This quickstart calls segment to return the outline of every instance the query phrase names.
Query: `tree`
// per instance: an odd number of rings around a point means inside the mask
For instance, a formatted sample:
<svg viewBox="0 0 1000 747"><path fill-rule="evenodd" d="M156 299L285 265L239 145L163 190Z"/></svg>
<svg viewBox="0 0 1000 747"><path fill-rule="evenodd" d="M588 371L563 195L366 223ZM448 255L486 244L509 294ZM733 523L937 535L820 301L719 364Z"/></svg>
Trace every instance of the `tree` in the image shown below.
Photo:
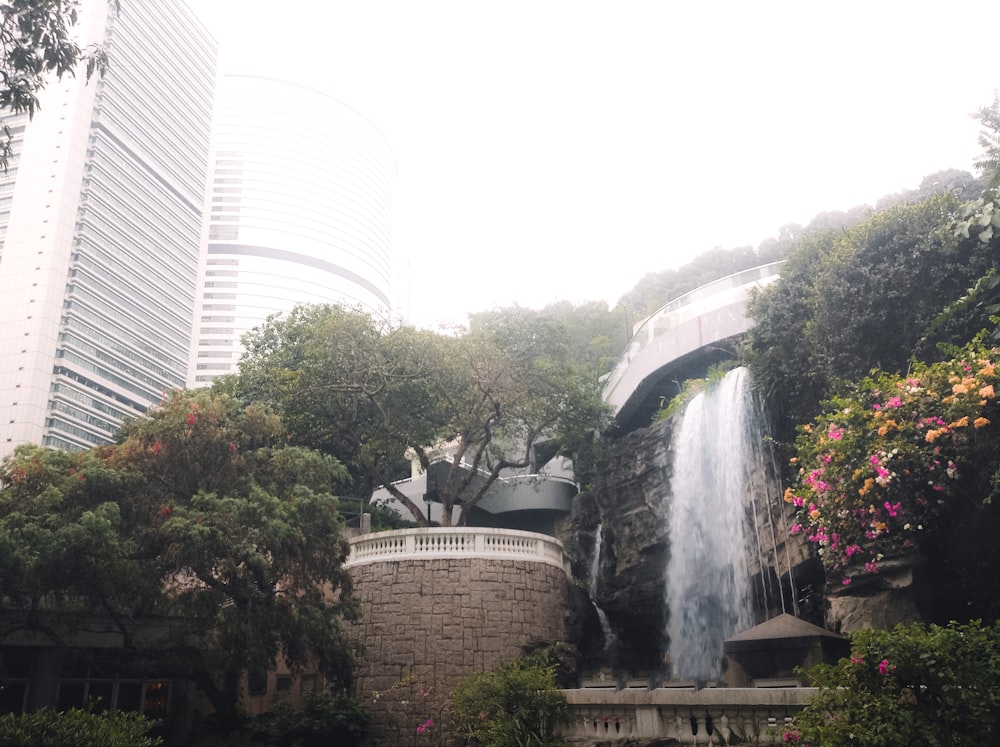
<svg viewBox="0 0 1000 747"><path fill-rule="evenodd" d="M60 78L68 73L72 75L81 64L85 65L88 79L95 71L103 75L107 67L107 57L105 51L97 45L83 50L73 38L73 29L77 25L80 6L80 0L4 0L0 22L0 47L3 51L0 92L0 109L33 116L39 105L39 94L52 74ZM11 154L11 133L7 124L3 124L0 133L0 165L6 170ZM117 8L118 0L109 0Z"/></svg>
<svg viewBox="0 0 1000 747"><path fill-rule="evenodd" d="M114 625L124 647L111 655L144 662L162 676L188 677L199 684L224 722L237 719L243 681L248 673L272 669L279 657L295 670L310 665L334 681L342 681L349 666L348 647L341 635L339 619L355 614L349 581L341 566L347 551L337 500L330 491L347 476L335 459L301 447L289 446L279 420L261 407L240 408L229 398L202 392L175 392L145 416L123 426L119 444L76 455L23 446L4 462L0 478L0 595L10 627L37 631L68 647L71 633L95 616Z"/></svg>
<svg viewBox="0 0 1000 747"><path fill-rule="evenodd" d="M244 402L269 401L281 412L293 441L335 456L349 470L354 495L367 503L376 487L384 483L408 509L418 523L427 523L420 508L392 486L392 481L409 475L404 455L410 444L435 444L440 438L447 417L441 410L439 374L446 337L394 324L358 310L335 305L317 305L298 307L285 317L275 317L246 336L246 351L238 376L219 383Z"/></svg>
<svg viewBox="0 0 1000 747"><path fill-rule="evenodd" d="M993 248L975 238L957 237L951 227L960 206L955 196L946 194L915 204L897 206L871 216L849 230L817 235L802 242L782 269L782 278L753 298L748 312L756 324L747 336L746 355L758 384L780 410L775 430L780 440L790 439L793 422L807 420L817 413L820 400L831 396L840 382L859 380L875 367L891 372L904 372L918 348L928 355L940 356L936 349L927 350L925 340L942 311L968 293L967 289L995 265ZM961 346L971 339L960 328L938 325L939 333L954 331L958 336L938 334L935 341Z"/></svg>
<svg viewBox="0 0 1000 747"><path fill-rule="evenodd" d="M389 324L356 310L333 306L300 307L285 319L274 319L248 336L248 351L238 377L224 384L246 403L261 398L276 403L289 423L295 438L337 456L352 471L355 493L367 500L375 487L382 482L422 525L427 522L422 510L392 485L390 466L409 450L426 471L447 452L448 467L433 490L443 509L443 523L450 524L457 508L461 525L505 469L525 469L540 438L557 438L565 445L580 446L607 422L596 372L569 356L562 326L533 312L518 310L483 315L469 332L445 335Z"/></svg>

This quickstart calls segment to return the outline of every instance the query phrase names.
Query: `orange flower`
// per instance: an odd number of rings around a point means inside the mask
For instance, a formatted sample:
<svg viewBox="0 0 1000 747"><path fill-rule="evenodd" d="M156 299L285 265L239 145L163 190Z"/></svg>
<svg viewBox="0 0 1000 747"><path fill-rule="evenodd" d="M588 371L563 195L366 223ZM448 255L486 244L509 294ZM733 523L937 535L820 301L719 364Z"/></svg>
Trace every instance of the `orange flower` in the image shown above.
<svg viewBox="0 0 1000 747"><path fill-rule="evenodd" d="M978 429L983 427L989 424L991 422L987 418L983 417L979 417L974 420L973 424L974 428Z"/></svg>
<svg viewBox="0 0 1000 747"><path fill-rule="evenodd" d="M991 384L982 387L979 391L980 396L986 399L991 399L995 397L994 386Z"/></svg>
<svg viewBox="0 0 1000 747"><path fill-rule="evenodd" d="M953 384L952 390L954 395L965 394L969 391L966 385L961 383Z"/></svg>
<svg viewBox="0 0 1000 747"><path fill-rule="evenodd" d="M942 431L937 429L932 429L927 431L925 435L925 440L929 443L933 443L941 435Z"/></svg>
<svg viewBox="0 0 1000 747"><path fill-rule="evenodd" d="M968 416L964 416L958 420L951 422L948 427L953 429L958 428L967 427L969 422Z"/></svg>

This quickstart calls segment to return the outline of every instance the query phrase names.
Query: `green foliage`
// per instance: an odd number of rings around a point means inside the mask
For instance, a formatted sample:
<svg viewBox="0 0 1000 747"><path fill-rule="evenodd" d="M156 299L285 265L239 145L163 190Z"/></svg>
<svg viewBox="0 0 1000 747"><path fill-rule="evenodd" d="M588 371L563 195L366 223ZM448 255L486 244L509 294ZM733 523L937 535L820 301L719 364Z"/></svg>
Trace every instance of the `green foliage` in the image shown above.
<svg viewBox="0 0 1000 747"><path fill-rule="evenodd" d="M99 714L77 709L59 712L47 710L21 714L5 714L0 717L0 745L7 747L151 747L162 743L162 739L148 734L153 724L140 714L128 712L104 713Z"/></svg>
<svg viewBox="0 0 1000 747"><path fill-rule="evenodd" d="M574 356L564 324L533 311L514 309L479 315L469 332L442 335L377 320L362 312L337 306L300 307L284 318L274 319L248 337L248 352L238 377L225 384L244 402L273 401L288 423L293 439L334 455L350 469L354 494L367 500L378 485L385 485L419 524L426 524L423 508L392 487L403 454L411 449L425 470L443 452L435 450L444 442L450 445L447 456L457 466L435 490L443 507L443 521L450 522L453 508L461 505L460 523L466 523L469 514L504 469L529 467L532 447L541 440L556 440L575 457L586 455L595 432L608 422L607 407L602 403L597 371Z"/></svg>
<svg viewBox="0 0 1000 747"><path fill-rule="evenodd" d="M795 721L795 729L785 735L785 742L813 747L879 747L904 744L910 747L977 746L997 743L1000 738L1000 625L987 626L975 621L966 625L951 624L947 626L900 625L891 631L864 630L852 635L852 656L834 665L821 665L806 672L812 684L821 689Z"/></svg>
<svg viewBox="0 0 1000 747"><path fill-rule="evenodd" d="M341 747L350 747L362 744L368 735L369 715L365 707L346 693L327 690L307 693L302 709L295 709L287 704L280 704L270 711L252 719L249 724L249 731L255 744L272 745L279 747L325 747L332 744Z"/></svg>
<svg viewBox="0 0 1000 747"><path fill-rule="evenodd" d="M341 632L339 619L356 614L348 577L341 566L347 552L338 502L332 491L347 475L336 459L288 443L279 420L261 406L240 407L230 397L199 391L175 391L147 415L122 427L119 444L74 455L35 447L21 447L0 466L0 608L4 611L6 630L30 629L60 643L89 614L101 614L121 634L127 655L141 656L161 673L195 679L223 719L237 717L243 676L248 670L272 668L279 656L293 668L314 667L334 681L349 676L349 649Z"/></svg>
<svg viewBox="0 0 1000 747"><path fill-rule="evenodd" d="M539 660L529 658L510 662L494 672L476 673L465 678L452 694L450 714L455 735L466 744L476 744L482 747L559 747L567 743L552 734L553 727L566 717L568 710L566 699L557 687L554 667Z"/></svg>
<svg viewBox="0 0 1000 747"><path fill-rule="evenodd" d="M982 480L996 471L995 436L998 406L995 393L997 350L973 342L950 360L932 364L915 364L907 376L879 373L863 380L851 393L828 401L825 412L812 423L801 428L796 444L797 482L785 492L785 500L798 508L797 521L791 532L805 531L809 540L819 547L825 567L849 583L856 574L877 572L879 561L915 547L921 534L952 501L961 500L964 511L992 500L995 487Z"/></svg>
<svg viewBox="0 0 1000 747"><path fill-rule="evenodd" d="M0 27L0 47L3 51L0 92L0 109L33 116L39 106L38 95L45 86L47 77L52 74L60 78L84 63L88 79L95 71L103 75L107 65L107 55L101 47L82 49L73 38L73 29L77 24L80 5L79 0L8 0L4 4ZM0 130L0 168L6 170L11 154L11 132L5 123Z"/></svg>
<svg viewBox="0 0 1000 747"><path fill-rule="evenodd" d="M745 357L765 400L773 406L775 436L782 441L790 441L794 422L808 421L818 413L820 401L830 397L844 381L856 381L876 367L888 372L904 373L918 346L928 355L925 336L943 310L968 293L969 288L996 266L996 250L974 238L957 237L952 226L961 205L953 195L942 195L916 204L902 205L877 213L845 232L817 235L800 244L783 267L781 279L753 297L748 311L756 326L748 333ZM940 328L935 341L963 346L970 339L966 327Z"/></svg>

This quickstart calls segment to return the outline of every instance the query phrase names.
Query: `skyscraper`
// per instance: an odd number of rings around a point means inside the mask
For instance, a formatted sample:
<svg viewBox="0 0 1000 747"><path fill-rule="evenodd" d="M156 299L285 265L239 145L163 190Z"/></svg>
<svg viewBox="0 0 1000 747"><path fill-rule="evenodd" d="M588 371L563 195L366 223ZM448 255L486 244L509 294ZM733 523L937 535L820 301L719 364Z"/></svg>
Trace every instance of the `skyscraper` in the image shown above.
<svg viewBox="0 0 1000 747"><path fill-rule="evenodd" d="M7 115L15 140L9 172L0 177L0 457L21 442L75 450L110 441L123 418L139 414L160 400L164 390L185 384L197 282L216 65L215 42L181 1L129 0L117 12L104 1L86 3L80 26L82 44L104 42L111 65L104 79L68 78L49 84L33 121Z"/></svg>
<svg viewBox="0 0 1000 747"><path fill-rule="evenodd" d="M242 350L241 335L262 323L271 314L290 311L298 303L342 303L376 313L389 311L392 280L390 202L396 164L389 146L376 127L356 110L319 91L292 83L254 76L226 75L220 82L214 127L214 158L208 233L189 379L191 386L206 385L218 376L235 371Z"/></svg>

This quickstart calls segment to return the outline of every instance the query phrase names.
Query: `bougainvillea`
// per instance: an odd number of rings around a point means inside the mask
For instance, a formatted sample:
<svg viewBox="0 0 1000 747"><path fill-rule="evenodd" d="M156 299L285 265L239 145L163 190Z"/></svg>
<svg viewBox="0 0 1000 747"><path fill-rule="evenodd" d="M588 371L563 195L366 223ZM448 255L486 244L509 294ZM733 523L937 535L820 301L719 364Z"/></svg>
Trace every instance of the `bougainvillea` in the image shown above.
<svg viewBox="0 0 1000 747"><path fill-rule="evenodd" d="M999 351L976 342L964 348L953 359L932 364L915 364L904 377L877 372L862 381L852 393L827 401L824 413L812 423L800 427L796 445L797 481L785 491L784 500L798 508L791 532L801 533L818 546L825 567L847 585L858 574L877 572L882 559L910 551L918 544L920 534L950 500L970 498L981 505L990 495L964 495L963 472L979 469L983 454L992 453L991 443L996 437L996 388L1000 388L995 369Z"/></svg>

